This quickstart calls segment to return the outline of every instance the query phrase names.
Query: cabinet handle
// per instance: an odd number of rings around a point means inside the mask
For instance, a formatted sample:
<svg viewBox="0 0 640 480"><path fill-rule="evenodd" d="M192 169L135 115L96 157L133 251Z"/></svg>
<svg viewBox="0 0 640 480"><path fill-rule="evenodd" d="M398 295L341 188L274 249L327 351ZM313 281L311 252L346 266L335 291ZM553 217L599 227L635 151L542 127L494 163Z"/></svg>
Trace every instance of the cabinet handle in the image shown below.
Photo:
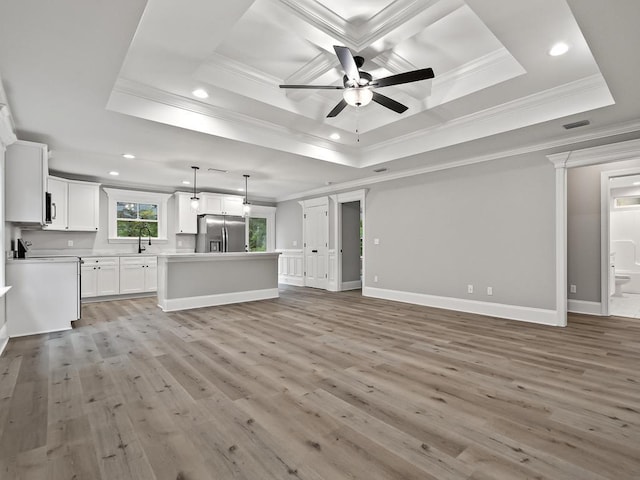
<svg viewBox="0 0 640 480"><path fill-rule="evenodd" d="M54 221L57 217L57 208L56 203L53 203L53 201L51 205L53 209L52 221L53 219Z"/></svg>

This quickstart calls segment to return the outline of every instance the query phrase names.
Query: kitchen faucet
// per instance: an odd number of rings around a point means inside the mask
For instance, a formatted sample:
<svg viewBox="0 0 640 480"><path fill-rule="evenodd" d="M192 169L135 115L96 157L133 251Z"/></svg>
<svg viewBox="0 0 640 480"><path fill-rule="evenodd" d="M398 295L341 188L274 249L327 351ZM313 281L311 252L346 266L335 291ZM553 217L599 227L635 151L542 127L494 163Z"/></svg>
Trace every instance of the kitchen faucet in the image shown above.
<svg viewBox="0 0 640 480"><path fill-rule="evenodd" d="M144 224L139 228L138 249L138 253L141 253L146 250L144 246L142 246L141 239L143 235L143 234L146 230L146 232L149 238L149 245L151 245L151 233L149 227L145 224Z"/></svg>

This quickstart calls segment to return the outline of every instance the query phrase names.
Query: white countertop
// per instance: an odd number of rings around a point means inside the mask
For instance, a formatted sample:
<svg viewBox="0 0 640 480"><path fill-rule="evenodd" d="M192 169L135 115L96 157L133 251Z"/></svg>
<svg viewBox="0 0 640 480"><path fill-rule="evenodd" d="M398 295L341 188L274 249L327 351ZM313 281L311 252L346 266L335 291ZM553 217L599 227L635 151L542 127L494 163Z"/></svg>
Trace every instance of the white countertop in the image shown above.
<svg viewBox="0 0 640 480"><path fill-rule="evenodd" d="M22 259L15 258L7 259L6 264L21 264L44 263L78 263L81 259L77 256L57 256L53 257L30 257Z"/></svg>
<svg viewBox="0 0 640 480"><path fill-rule="evenodd" d="M169 253L157 254L158 259L166 259L173 262L186 261L217 261L240 260L247 260L265 258L277 258L280 254L280 252L225 252L223 253L220 252L216 253Z"/></svg>

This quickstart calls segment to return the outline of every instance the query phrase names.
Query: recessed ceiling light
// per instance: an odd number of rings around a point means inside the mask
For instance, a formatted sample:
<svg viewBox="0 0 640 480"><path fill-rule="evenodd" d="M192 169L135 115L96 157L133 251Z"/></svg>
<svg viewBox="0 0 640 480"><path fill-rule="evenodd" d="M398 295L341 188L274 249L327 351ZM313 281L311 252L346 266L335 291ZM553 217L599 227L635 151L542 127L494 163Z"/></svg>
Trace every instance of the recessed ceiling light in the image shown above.
<svg viewBox="0 0 640 480"><path fill-rule="evenodd" d="M237 191L243 192L244 190L244 188L237 188Z"/></svg>
<svg viewBox="0 0 640 480"><path fill-rule="evenodd" d="M339 134L335 132L330 135L330 139L335 140L339 140L341 138Z"/></svg>
<svg viewBox="0 0 640 480"><path fill-rule="evenodd" d="M119 174L119 172L115 171L110 171L109 174L114 176L118 176Z"/></svg>
<svg viewBox="0 0 640 480"><path fill-rule="evenodd" d="M204 99L209 97L208 92L203 89L199 88L200 89L193 90L192 93L195 97L199 98Z"/></svg>
<svg viewBox="0 0 640 480"><path fill-rule="evenodd" d="M183 180L182 183L182 184L186 185L190 185L191 183L191 182L187 180Z"/></svg>
<svg viewBox="0 0 640 480"><path fill-rule="evenodd" d="M640 185L640 181L636 181L638 182L633 182L633 185L636 186Z"/></svg>
<svg viewBox="0 0 640 480"><path fill-rule="evenodd" d="M549 51L549 55L554 56L559 56L564 54L568 52L569 48L569 47L566 43L562 42L559 42L552 46L552 47Z"/></svg>
<svg viewBox="0 0 640 480"><path fill-rule="evenodd" d="M135 155L128 153L124 153L126 154L122 154L123 157L128 159L132 159L136 158Z"/></svg>

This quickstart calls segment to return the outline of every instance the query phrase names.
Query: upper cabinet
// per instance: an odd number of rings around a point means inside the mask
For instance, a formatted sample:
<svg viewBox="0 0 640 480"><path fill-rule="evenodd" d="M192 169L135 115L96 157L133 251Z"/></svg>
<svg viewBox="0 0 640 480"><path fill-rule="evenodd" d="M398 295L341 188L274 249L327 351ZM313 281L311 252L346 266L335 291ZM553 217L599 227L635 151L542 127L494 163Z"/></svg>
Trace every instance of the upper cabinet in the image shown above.
<svg viewBox="0 0 640 480"><path fill-rule="evenodd" d="M202 193L198 195L201 199L201 206L199 210L199 214L213 214L222 215L243 216L243 197L239 196L210 193Z"/></svg>
<svg viewBox="0 0 640 480"><path fill-rule="evenodd" d="M99 227L99 184L95 183L69 180L53 177L48 177L47 188L51 196L51 212L52 222L44 227L49 230L78 231L97 231Z"/></svg>
<svg viewBox="0 0 640 480"><path fill-rule="evenodd" d="M191 207L191 200L192 194L181 192L177 192L174 194L176 205L175 209L177 214L176 223L176 233L181 234L197 234L197 216L198 212Z"/></svg>
<svg viewBox="0 0 640 480"><path fill-rule="evenodd" d="M29 223L44 225L47 217L46 182L48 171L48 159L47 146L43 144L23 141L17 141L6 148L5 176L5 220L11 222Z"/></svg>

